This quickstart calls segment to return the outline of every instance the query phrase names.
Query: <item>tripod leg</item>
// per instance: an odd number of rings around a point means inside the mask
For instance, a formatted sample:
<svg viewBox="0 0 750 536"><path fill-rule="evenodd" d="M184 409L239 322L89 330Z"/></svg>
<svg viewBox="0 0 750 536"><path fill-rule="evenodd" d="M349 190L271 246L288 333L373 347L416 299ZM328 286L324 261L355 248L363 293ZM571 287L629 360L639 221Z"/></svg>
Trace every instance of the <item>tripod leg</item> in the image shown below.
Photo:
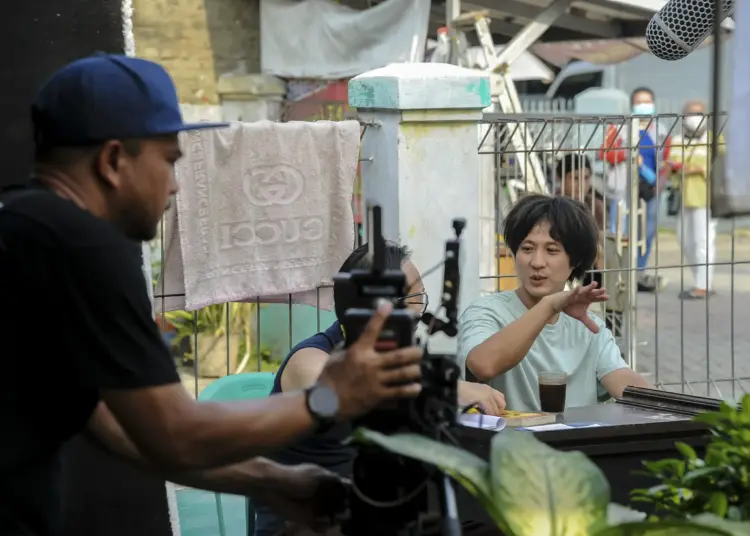
<svg viewBox="0 0 750 536"><path fill-rule="evenodd" d="M448 475L442 474L442 480L443 534L446 536L462 536L461 524L459 519L455 492L452 481Z"/></svg>

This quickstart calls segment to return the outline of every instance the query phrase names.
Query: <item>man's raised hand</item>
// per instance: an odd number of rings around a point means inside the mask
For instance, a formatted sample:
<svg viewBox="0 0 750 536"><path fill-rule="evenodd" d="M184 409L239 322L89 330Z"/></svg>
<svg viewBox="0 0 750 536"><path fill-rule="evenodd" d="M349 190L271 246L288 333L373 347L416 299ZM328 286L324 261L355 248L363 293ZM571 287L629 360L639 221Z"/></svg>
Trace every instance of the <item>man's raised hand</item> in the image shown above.
<svg viewBox="0 0 750 536"><path fill-rule="evenodd" d="M578 287L569 291L562 291L551 295L545 298L551 306L555 313L563 312L569 316L578 320L584 324L588 329L594 333L598 333L599 329L598 325L588 316L587 312L590 305L594 303L606 302L609 298L604 288L598 288L598 283L594 282L587 285Z"/></svg>
<svg viewBox="0 0 750 536"><path fill-rule="evenodd" d="M416 346L378 353L375 348L380 333L392 309L391 303L379 307L368 323L361 337L346 350L334 354L325 367L320 377L320 381L335 390L339 398L339 419L346 420L365 414L386 400L416 397L422 389L420 384L422 349Z"/></svg>

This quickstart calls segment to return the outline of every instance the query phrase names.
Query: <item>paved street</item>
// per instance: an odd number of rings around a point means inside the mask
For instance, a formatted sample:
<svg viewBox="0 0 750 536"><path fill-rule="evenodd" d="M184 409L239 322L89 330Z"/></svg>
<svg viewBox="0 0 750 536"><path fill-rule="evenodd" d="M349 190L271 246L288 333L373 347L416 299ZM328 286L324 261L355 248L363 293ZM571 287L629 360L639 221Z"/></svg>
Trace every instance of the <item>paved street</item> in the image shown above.
<svg viewBox="0 0 750 536"><path fill-rule="evenodd" d="M737 232L735 240L734 266L717 266L715 270L715 294L707 301L685 301L678 298L679 290L693 286L690 268L670 268L659 270L659 274L669 280L665 289L656 296L642 293L638 297L637 321L638 329L637 370L650 374L650 381L673 385L665 386L670 390L680 390L680 384L683 380L690 383L684 390L695 394L727 397L740 396L743 392L740 384L731 382L731 378L750 378L750 301L750 234ZM659 238L658 266L672 266L682 264L677 239L673 233L661 232ZM732 243L730 234L720 234L717 245L717 263L732 262ZM743 382L744 388L750 391L750 380Z"/></svg>

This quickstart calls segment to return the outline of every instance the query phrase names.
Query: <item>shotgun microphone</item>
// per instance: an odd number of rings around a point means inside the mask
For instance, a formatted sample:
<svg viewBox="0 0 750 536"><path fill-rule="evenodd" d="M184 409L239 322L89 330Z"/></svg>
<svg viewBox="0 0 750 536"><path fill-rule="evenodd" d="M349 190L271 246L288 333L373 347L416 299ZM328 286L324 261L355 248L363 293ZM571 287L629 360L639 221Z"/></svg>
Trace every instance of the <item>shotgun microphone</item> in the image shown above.
<svg viewBox="0 0 750 536"><path fill-rule="evenodd" d="M716 0L669 0L653 17L647 26L646 35L648 49L658 58L669 61L676 61L684 58L698 48L705 39L714 31L715 9ZM721 21L733 15L734 7L734 0L722 0L723 8L721 15Z"/></svg>

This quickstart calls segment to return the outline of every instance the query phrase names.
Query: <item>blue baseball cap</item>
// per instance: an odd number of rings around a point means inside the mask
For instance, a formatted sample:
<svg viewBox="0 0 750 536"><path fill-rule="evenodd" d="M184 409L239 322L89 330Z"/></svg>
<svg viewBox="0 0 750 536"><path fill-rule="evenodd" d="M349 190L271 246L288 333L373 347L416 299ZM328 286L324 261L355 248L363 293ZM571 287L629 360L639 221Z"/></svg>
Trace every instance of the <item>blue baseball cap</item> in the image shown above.
<svg viewBox="0 0 750 536"><path fill-rule="evenodd" d="M99 54L72 62L55 73L40 89L32 106L32 118L36 145L50 147L81 146L91 145L113 139L140 139L198 129L225 127L228 123L202 123L188 124L183 122L176 88L169 74L160 64L143 59L119 55Z"/></svg>

